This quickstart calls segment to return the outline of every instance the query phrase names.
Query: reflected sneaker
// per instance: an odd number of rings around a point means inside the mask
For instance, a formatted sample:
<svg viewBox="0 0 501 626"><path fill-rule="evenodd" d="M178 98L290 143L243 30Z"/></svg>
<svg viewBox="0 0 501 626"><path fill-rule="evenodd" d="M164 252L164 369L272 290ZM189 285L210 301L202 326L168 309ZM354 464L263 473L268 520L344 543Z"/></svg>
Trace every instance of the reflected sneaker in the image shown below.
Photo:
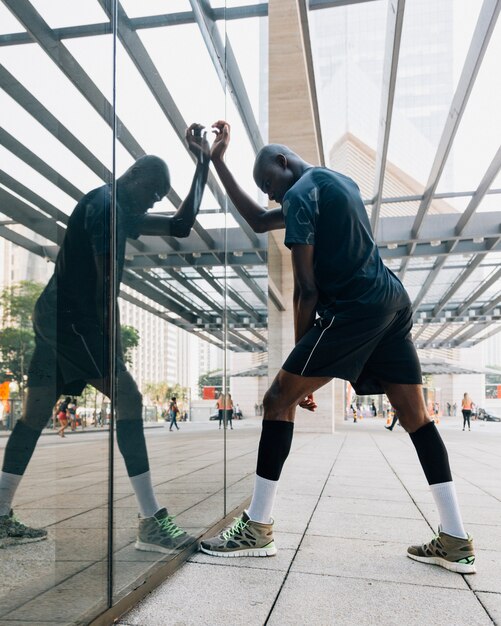
<svg viewBox="0 0 501 626"><path fill-rule="evenodd" d="M15 516L11 510L9 514L0 516L0 549L10 545L24 544L43 540L47 539L47 531L44 529L31 528L21 523Z"/></svg>
<svg viewBox="0 0 501 626"><path fill-rule="evenodd" d="M418 546L410 546L407 551L407 556L417 561L438 565L448 570L463 574L470 574L476 572L475 565L475 555L472 537L468 535L466 539L452 536L444 532L439 529L438 535L432 539L429 543Z"/></svg>
<svg viewBox="0 0 501 626"><path fill-rule="evenodd" d="M140 517L138 533L135 547L139 550L168 553L186 546L190 543L196 541L196 538L188 534L174 523L174 516L168 515L166 508L161 508L154 516L145 518Z"/></svg>
<svg viewBox="0 0 501 626"><path fill-rule="evenodd" d="M277 552L274 542L273 533L273 522L268 524L256 522L251 520L245 510L240 517L235 519L234 524L215 537L203 540L200 547L201 551L210 555L222 557L241 557L246 556L257 557L274 556Z"/></svg>

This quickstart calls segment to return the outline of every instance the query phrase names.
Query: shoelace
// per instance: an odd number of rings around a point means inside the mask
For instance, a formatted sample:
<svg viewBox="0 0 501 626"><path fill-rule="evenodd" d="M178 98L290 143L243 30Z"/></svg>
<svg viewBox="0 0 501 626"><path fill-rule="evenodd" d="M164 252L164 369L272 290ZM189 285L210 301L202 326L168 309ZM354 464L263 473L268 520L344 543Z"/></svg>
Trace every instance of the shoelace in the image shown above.
<svg viewBox="0 0 501 626"><path fill-rule="evenodd" d="M176 538L185 533L182 529L181 529L173 522L174 516L169 515L164 518L157 521L161 528L167 532L171 537Z"/></svg>
<svg viewBox="0 0 501 626"><path fill-rule="evenodd" d="M15 526L23 528L26 528L26 526L16 517L14 513L13 512L10 516L10 520L14 523Z"/></svg>
<svg viewBox="0 0 501 626"><path fill-rule="evenodd" d="M228 540L234 536L237 533L244 530L247 526L249 522L244 522L242 518L234 518L235 522L231 527L222 533L223 540Z"/></svg>

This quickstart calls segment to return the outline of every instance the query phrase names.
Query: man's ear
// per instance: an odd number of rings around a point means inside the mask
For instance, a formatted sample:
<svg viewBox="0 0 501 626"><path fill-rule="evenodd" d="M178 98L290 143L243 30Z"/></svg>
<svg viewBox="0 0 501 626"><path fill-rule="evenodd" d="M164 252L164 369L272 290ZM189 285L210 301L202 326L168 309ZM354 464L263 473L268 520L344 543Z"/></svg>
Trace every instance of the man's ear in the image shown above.
<svg viewBox="0 0 501 626"><path fill-rule="evenodd" d="M288 164L287 157L283 154L278 154L276 158L279 165L284 169L286 169Z"/></svg>

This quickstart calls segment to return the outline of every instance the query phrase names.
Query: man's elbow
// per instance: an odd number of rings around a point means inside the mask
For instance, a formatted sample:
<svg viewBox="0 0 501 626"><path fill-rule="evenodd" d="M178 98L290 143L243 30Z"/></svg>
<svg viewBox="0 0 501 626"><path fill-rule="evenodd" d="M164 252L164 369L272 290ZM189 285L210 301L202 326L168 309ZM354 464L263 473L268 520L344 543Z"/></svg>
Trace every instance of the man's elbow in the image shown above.
<svg viewBox="0 0 501 626"><path fill-rule="evenodd" d="M187 238L190 234L192 228L194 224L194 220L188 220L178 219L173 221L171 225L171 236L178 238Z"/></svg>
<svg viewBox="0 0 501 626"><path fill-rule="evenodd" d="M186 227L178 229L174 235L177 238L188 238L191 232L191 225L190 227Z"/></svg>
<svg viewBox="0 0 501 626"><path fill-rule="evenodd" d="M257 221L250 224L254 232L260 234L267 232L267 228L265 224L261 221Z"/></svg>

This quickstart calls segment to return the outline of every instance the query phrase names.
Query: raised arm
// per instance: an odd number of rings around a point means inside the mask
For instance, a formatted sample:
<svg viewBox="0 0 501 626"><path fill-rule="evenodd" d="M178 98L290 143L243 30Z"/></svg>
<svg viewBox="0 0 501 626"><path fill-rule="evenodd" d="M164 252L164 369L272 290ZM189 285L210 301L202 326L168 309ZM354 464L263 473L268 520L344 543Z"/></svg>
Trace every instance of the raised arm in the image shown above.
<svg viewBox="0 0 501 626"><path fill-rule="evenodd" d="M199 124L192 124L186 131L186 138L190 151L196 155L197 161L194 177L188 194L175 213L169 216L162 215L146 214L143 219L140 226L140 235L168 235L181 238L188 237L193 226L199 211L205 186L207 180L210 162L210 147L206 137L206 131L202 134L203 126Z"/></svg>
<svg viewBox="0 0 501 626"><path fill-rule="evenodd" d="M284 228L284 221L281 209L265 209L249 196L239 185L224 161L224 156L230 140L230 127L227 122L220 120L211 125L216 136L211 151L211 159L222 183L232 202L238 211L249 224L254 231L260 233L272 230Z"/></svg>

